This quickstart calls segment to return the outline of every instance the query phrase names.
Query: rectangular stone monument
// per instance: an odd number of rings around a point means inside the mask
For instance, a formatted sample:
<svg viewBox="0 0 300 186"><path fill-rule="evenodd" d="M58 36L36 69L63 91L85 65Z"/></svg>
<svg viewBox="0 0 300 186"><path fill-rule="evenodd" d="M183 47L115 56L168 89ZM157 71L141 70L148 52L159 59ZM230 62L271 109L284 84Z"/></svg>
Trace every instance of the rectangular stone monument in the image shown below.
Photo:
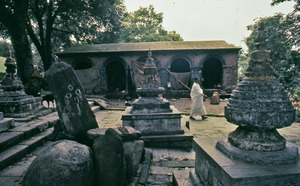
<svg viewBox="0 0 300 186"><path fill-rule="evenodd" d="M85 96L84 90L72 67L64 62L60 62L52 65L46 73L45 77L53 94L56 104L57 111L61 122L64 133L79 139L86 138L88 129L98 128L98 124Z"/></svg>

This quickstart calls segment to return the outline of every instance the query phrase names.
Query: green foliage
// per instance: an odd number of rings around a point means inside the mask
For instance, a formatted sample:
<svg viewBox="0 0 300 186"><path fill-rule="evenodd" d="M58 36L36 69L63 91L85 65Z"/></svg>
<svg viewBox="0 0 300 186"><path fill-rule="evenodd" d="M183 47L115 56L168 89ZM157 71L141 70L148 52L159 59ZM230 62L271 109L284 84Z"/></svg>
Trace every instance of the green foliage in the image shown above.
<svg viewBox="0 0 300 186"><path fill-rule="evenodd" d="M8 47L12 47L7 43L2 41L0 41L0 56L5 57L7 57L8 51Z"/></svg>
<svg viewBox="0 0 300 186"><path fill-rule="evenodd" d="M40 56L44 64L45 70L49 68L53 62L53 53L58 52L68 47L74 43L78 44L83 43L106 43L117 42L119 38L119 31L121 24L120 19L122 19L125 9L123 4L123 0L28 0L20 1L14 0L8 1L4 0L0 0L1 8L2 12L14 12L13 8L15 7L16 2L22 2L22 6L26 12L22 18L26 17L26 29ZM3 24L0 23L0 37L6 38L9 34Z"/></svg>
<svg viewBox="0 0 300 186"><path fill-rule="evenodd" d="M167 31L162 27L163 17L163 13L156 13L153 6L151 5L147 8L140 7L137 11L125 14L122 27L120 33L121 33L121 37L120 41L125 43L134 42L144 42L167 41L183 41L180 35L174 31Z"/></svg>
<svg viewBox="0 0 300 186"><path fill-rule="evenodd" d="M271 5L272 6L274 6L284 2L290 1L294 1L295 3L294 7L295 11L294 9L295 12L300 10L300 1L298 0L272 0Z"/></svg>
<svg viewBox="0 0 300 186"><path fill-rule="evenodd" d="M239 53L238 68L238 80L239 82L242 81L243 77L244 79L246 69L248 68L248 63L250 59L249 55L242 50L240 50Z"/></svg>
<svg viewBox="0 0 300 186"><path fill-rule="evenodd" d="M271 64L275 71L275 75L278 79L288 91L293 99L294 103L299 103L300 99L300 33L300 29L299 25L300 15L294 12L293 12L285 16L286 15L281 14L276 14L273 16L261 18L256 21L253 25L249 25L248 29L252 31L249 37L245 39L245 40L250 52L255 51L255 42L254 40L257 33L257 28L259 23L264 23L265 27L264 31L267 39L266 42L266 50L270 51Z"/></svg>
<svg viewBox="0 0 300 186"><path fill-rule="evenodd" d="M5 68L4 64L6 59L5 57L1 57L0 55L0 73L5 73L6 68Z"/></svg>
<svg viewBox="0 0 300 186"><path fill-rule="evenodd" d="M0 56L0 82L1 82L5 74L6 70L5 66L4 65L6 58Z"/></svg>

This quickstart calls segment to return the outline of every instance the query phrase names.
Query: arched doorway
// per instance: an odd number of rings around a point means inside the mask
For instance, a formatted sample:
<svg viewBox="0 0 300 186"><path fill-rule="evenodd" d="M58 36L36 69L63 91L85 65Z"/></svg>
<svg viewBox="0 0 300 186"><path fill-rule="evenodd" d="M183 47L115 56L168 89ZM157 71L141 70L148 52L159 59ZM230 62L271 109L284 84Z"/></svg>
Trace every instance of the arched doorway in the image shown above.
<svg viewBox="0 0 300 186"><path fill-rule="evenodd" d="M215 89L218 84L222 85L222 76L223 72L222 68L222 64L221 60L215 57L211 57L207 59L206 59L203 64L202 74L203 80L203 88L206 89Z"/></svg>
<svg viewBox="0 0 300 186"><path fill-rule="evenodd" d="M106 67L106 79L107 87L109 92L119 92L125 90L126 90L126 70L122 62L115 60L113 60L108 63Z"/></svg>
<svg viewBox="0 0 300 186"><path fill-rule="evenodd" d="M170 74L171 89L174 90L187 90L187 89L182 83L186 85L188 87L190 83L190 76L191 74L190 69L190 65L188 61L186 59L182 58L178 58L171 62L170 66L171 76Z"/></svg>
<svg viewBox="0 0 300 186"><path fill-rule="evenodd" d="M92 64L86 61L79 61L81 62L77 62L74 66L74 70L83 70L92 68Z"/></svg>
<svg viewBox="0 0 300 186"><path fill-rule="evenodd" d="M172 72L181 73L190 72L190 66L188 61L182 58L178 58L180 59L176 59L171 63L170 70Z"/></svg>

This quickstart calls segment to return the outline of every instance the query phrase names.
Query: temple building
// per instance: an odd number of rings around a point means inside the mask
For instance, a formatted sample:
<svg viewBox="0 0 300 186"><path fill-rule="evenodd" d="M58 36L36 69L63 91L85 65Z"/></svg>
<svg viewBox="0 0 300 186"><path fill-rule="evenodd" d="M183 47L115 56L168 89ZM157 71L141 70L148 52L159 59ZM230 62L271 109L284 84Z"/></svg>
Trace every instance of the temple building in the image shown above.
<svg viewBox="0 0 300 186"><path fill-rule="evenodd" d="M192 86L194 77L200 77L202 86L207 93L212 92L216 89L225 92L229 92L237 85L238 63L238 53L241 48L230 44L222 40L217 40L213 41L190 41L131 43L95 44L73 46L63 52L57 54L60 60L72 65L87 94L107 94L112 95L131 94L135 93L136 88L140 88L144 79L143 74L143 67L146 61L149 48L152 52L158 71L158 80L161 86L165 88L167 95L181 95L179 96L189 95L189 88Z"/></svg>

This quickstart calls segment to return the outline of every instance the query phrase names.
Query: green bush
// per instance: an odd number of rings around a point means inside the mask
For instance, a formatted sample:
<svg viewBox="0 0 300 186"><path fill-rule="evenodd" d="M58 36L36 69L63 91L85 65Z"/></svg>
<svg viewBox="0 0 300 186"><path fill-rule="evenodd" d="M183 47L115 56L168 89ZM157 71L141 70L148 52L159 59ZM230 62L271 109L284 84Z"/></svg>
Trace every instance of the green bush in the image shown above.
<svg viewBox="0 0 300 186"><path fill-rule="evenodd" d="M5 73L6 71L5 72L6 69L4 65L6 58L0 56L0 73Z"/></svg>

